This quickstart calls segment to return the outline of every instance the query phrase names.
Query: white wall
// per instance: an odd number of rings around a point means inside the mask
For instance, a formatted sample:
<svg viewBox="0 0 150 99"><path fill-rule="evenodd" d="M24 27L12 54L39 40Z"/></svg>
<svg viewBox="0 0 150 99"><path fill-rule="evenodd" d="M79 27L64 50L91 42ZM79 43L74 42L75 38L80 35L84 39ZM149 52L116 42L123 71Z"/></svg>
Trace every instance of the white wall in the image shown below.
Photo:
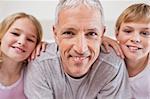
<svg viewBox="0 0 150 99"><path fill-rule="evenodd" d="M53 40L52 29L52 25L54 21L55 15L55 8L59 0L1 0L0 3L0 21L7 16L13 13L18 12L25 12L33 15L38 19L39 19L43 27L44 31L44 40L49 41ZM150 4L150 0L101 0L102 5L103 5L105 17L106 23L107 28L106 35L108 35L114 38L114 26L116 19L125 8L134 3L137 3L142 2Z"/></svg>
<svg viewBox="0 0 150 99"><path fill-rule="evenodd" d="M115 38L114 33L115 35L114 31L114 27L116 26L114 26L116 21L118 17L121 13L121 12L127 8L129 6L135 3L145 3L150 4L150 0L101 0L102 5L104 9L104 12L107 29L106 31L106 35L111 36L109 37Z"/></svg>
<svg viewBox="0 0 150 99"><path fill-rule="evenodd" d="M44 33L44 40L49 41L53 40L52 31L52 25L54 20L55 14L55 8L57 4L58 1L57 0L41 1L23 0L25 1L13 0L9 1L3 0L5 1L0 1L0 21L7 16L13 13L20 12L25 12L31 14L37 18L41 23L43 27Z"/></svg>

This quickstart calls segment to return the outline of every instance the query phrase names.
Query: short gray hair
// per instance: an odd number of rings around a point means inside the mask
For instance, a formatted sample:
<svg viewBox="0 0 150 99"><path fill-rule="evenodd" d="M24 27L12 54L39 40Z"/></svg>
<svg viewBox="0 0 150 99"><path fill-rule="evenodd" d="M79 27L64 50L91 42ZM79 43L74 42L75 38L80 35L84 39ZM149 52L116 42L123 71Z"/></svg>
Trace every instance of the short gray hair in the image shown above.
<svg viewBox="0 0 150 99"><path fill-rule="evenodd" d="M81 4L83 4L87 6L88 7L96 9L100 12L101 16L101 19L103 26L105 22L104 19L103 8L99 0L60 0L57 6L56 11L55 24L60 20L58 20L59 14L63 8L64 9L74 8L80 5Z"/></svg>

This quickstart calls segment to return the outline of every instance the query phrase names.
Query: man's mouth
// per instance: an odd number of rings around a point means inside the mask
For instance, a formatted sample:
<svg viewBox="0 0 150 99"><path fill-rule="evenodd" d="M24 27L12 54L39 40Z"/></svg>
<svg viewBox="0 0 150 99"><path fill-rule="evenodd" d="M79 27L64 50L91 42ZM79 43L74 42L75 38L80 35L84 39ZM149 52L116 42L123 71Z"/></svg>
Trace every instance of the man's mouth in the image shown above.
<svg viewBox="0 0 150 99"><path fill-rule="evenodd" d="M77 63L81 63L86 59L89 57L85 56L73 56L71 55L68 57L72 58L73 61Z"/></svg>

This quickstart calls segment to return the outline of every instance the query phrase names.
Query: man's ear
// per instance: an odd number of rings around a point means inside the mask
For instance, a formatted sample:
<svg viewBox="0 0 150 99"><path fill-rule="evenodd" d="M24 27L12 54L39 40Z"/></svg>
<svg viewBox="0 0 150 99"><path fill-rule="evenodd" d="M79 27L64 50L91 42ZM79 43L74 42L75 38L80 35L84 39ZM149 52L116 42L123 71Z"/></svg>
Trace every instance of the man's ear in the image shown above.
<svg viewBox="0 0 150 99"><path fill-rule="evenodd" d="M53 25L53 31L54 37L56 44L58 42L57 31L56 25Z"/></svg>
<svg viewBox="0 0 150 99"><path fill-rule="evenodd" d="M57 26L53 25L53 30L54 36L57 35L56 31L56 27Z"/></svg>
<svg viewBox="0 0 150 99"><path fill-rule="evenodd" d="M106 30L106 26L104 26L103 33L102 34L102 38L104 35Z"/></svg>

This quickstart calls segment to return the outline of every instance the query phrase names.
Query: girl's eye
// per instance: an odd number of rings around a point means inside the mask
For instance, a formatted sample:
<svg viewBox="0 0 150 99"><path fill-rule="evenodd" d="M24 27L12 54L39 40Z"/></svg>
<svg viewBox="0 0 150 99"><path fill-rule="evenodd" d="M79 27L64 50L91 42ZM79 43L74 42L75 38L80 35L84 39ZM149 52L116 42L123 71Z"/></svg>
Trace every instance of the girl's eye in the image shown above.
<svg viewBox="0 0 150 99"><path fill-rule="evenodd" d="M31 39L27 39L28 41L33 42L35 42Z"/></svg>
<svg viewBox="0 0 150 99"><path fill-rule="evenodd" d="M141 32L140 34L145 37L150 37L150 32Z"/></svg>
<svg viewBox="0 0 150 99"><path fill-rule="evenodd" d="M27 38L27 41L32 42L33 42L34 44L35 40L31 38Z"/></svg>
<svg viewBox="0 0 150 99"><path fill-rule="evenodd" d="M20 34L15 32L12 32L10 33L16 36L19 36Z"/></svg>

